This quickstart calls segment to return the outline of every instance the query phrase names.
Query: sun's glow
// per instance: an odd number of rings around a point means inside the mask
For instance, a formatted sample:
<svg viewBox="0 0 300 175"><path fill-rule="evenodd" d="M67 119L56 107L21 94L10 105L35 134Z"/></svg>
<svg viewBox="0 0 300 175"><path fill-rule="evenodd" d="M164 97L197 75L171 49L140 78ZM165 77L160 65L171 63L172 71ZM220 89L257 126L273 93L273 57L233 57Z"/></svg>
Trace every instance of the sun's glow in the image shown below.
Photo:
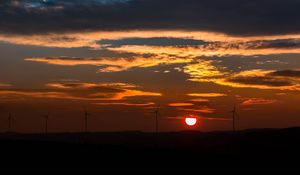
<svg viewBox="0 0 300 175"><path fill-rule="evenodd" d="M185 118L185 122L188 126L192 126L196 125L197 121L197 118L193 116L190 116Z"/></svg>

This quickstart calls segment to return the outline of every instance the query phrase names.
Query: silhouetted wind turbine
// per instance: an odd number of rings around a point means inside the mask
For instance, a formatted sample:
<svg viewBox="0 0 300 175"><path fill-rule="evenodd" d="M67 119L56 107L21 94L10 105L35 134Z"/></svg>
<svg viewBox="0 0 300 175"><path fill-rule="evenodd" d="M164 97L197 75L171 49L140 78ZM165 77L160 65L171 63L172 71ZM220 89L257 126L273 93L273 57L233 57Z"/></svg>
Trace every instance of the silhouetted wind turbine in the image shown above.
<svg viewBox="0 0 300 175"><path fill-rule="evenodd" d="M88 131L88 118L91 114L90 115L85 107L84 109L85 122L85 126L84 131L86 134Z"/></svg>
<svg viewBox="0 0 300 175"><path fill-rule="evenodd" d="M12 130L13 120L14 120L12 115L9 111L8 124L8 132L12 132Z"/></svg>
<svg viewBox="0 0 300 175"><path fill-rule="evenodd" d="M155 111L155 121L156 119L155 123L156 121L155 126L155 131L157 135L158 133L158 123L159 125L158 120L160 106L158 105Z"/></svg>
<svg viewBox="0 0 300 175"><path fill-rule="evenodd" d="M232 116L232 127L234 128L232 128L235 133L236 129L236 119L238 115L237 113L236 106L235 104L234 107L232 111L231 110Z"/></svg>

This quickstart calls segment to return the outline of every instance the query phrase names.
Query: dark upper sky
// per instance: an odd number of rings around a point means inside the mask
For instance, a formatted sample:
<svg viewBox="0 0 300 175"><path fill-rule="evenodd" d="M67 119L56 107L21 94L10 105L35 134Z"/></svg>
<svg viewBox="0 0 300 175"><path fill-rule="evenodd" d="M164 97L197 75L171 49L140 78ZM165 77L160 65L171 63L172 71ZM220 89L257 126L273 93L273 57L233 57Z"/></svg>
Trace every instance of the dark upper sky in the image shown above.
<svg viewBox="0 0 300 175"><path fill-rule="evenodd" d="M300 17L299 7L300 3L298 0L222 0L123 0L58 0L1 0L0 9L0 31L4 33L33 33L82 31L83 30L95 31L104 30L108 31L115 30L151 29L191 30L214 31L234 35L263 35L276 34L299 33L300 27L299 23L297 22Z"/></svg>
<svg viewBox="0 0 300 175"><path fill-rule="evenodd" d="M0 131L6 130L7 115L10 111L16 119L15 130L25 132L40 132L43 128L43 116L49 112L51 116L51 131L81 131L83 123L83 107L87 108L93 115L90 129L94 131L107 131L134 130L153 131L155 106L160 105L160 128L164 131L189 129L182 123L183 116L191 114L199 116L200 122L196 129L205 131L212 130L231 129L230 112L236 103L240 118L239 125L240 129L262 127L284 127L300 125L298 105L300 101L300 26L298 22L300 15L300 1L295 0L158 0L36 0L0 0L0 112L1 118Z"/></svg>

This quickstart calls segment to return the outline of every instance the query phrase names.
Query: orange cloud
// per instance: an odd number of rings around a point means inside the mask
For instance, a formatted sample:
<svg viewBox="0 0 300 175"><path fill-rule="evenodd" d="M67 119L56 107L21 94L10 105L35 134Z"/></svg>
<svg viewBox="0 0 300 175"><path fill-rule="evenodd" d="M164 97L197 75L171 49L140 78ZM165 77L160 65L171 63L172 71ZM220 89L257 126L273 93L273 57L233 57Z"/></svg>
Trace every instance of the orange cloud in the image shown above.
<svg viewBox="0 0 300 175"><path fill-rule="evenodd" d="M71 82L67 83L50 83L45 86L47 86L51 88L64 89L85 89L98 88L103 87L120 88L137 88L137 86L132 84L122 83L90 83L74 82Z"/></svg>
<svg viewBox="0 0 300 175"><path fill-rule="evenodd" d="M252 98L248 99L243 102L242 101L242 105L246 106L255 105L265 105L272 104L278 101L276 100L271 99L255 98Z"/></svg>
<svg viewBox="0 0 300 175"><path fill-rule="evenodd" d="M187 63L191 62L191 59L172 57L173 56L167 57L158 56L150 57L145 57L139 56L141 57L125 58L79 58L65 57L33 58L29 58L25 59L26 61L37 62L55 65L68 66L89 65L98 66L102 66L105 68L101 68L98 72L113 72L124 71L133 68L143 68L157 66L163 64L167 65L172 64Z"/></svg>
<svg viewBox="0 0 300 175"><path fill-rule="evenodd" d="M220 97L227 96L227 94L219 93L192 93L188 94L188 96L197 97Z"/></svg>
<svg viewBox="0 0 300 175"><path fill-rule="evenodd" d="M18 90L20 91L12 90L3 90L5 91L0 91L0 98L13 98L17 99L25 97L34 98L46 98L57 99L74 100L91 100L93 99L89 99L82 97L73 96L66 93L60 92L42 92L36 91L32 92L24 91Z"/></svg>
<svg viewBox="0 0 300 175"><path fill-rule="evenodd" d="M189 101L196 102L209 102L209 100L207 99L202 98L198 98L196 99L192 99Z"/></svg>
<svg viewBox="0 0 300 175"><path fill-rule="evenodd" d="M165 55L175 55L179 57L187 57L194 58L204 56L208 57L215 56L221 56L238 55L247 56L260 55L281 54L300 53L300 48L288 48L290 49L282 48L249 48L242 43L232 43L228 42L230 43L204 45L198 46L177 47L175 46L151 46L143 45L145 46L135 45L126 45L119 47L112 47L107 49L112 51L126 53L144 54ZM232 47L233 44L236 47Z"/></svg>
<svg viewBox="0 0 300 175"><path fill-rule="evenodd" d="M202 113L214 113L215 109L204 106L203 107L193 108L177 108L178 110L191 112Z"/></svg>
<svg viewBox="0 0 300 175"><path fill-rule="evenodd" d="M108 102L106 103L94 103L92 104L99 105L105 105L103 106L108 105L113 105L128 106L142 107L145 106L152 106L156 104L152 102L144 103L120 103L122 102L118 103L112 103Z"/></svg>
<svg viewBox="0 0 300 175"><path fill-rule="evenodd" d="M252 36L246 37L232 36L221 33L212 32L196 31L170 30L131 30L129 31L114 31L106 32L102 31L96 32L83 32L61 33L57 33L34 35L0 35L0 41L2 41L14 44L39 46L50 47L70 48L79 47L88 47L96 49L99 49L103 46L97 41L106 39L111 40L115 40L129 38L151 38L158 37L177 38L201 40L210 42L233 43L243 43L252 41L273 40L285 39L296 38L294 39L300 38L299 34L278 35L264 36ZM240 51L234 51L235 53L242 52ZM233 51L227 51L228 53L233 52ZM216 52L217 54L221 52L221 51ZM248 54L252 54L249 51ZM227 52L223 49L223 51ZM212 52L209 54L213 54Z"/></svg>
<svg viewBox="0 0 300 175"><path fill-rule="evenodd" d="M174 56L172 57L161 57L139 58L127 59L119 58L110 60L106 59L95 59L73 58L62 57L54 58L29 58L25 60L29 61L42 62L49 64L72 66L79 65L86 65L105 66L98 72L123 71L137 67L150 67L165 64L169 64L186 63L187 65L183 68L183 72L189 75L189 81L200 82L209 82L224 86L228 86L236 88L251 88L264 89L287 90L300 90L300 77L295 75L300 71L295 71L287 70L283 71L255 69L253 70L247 70L235 73L229 71L224 68L215 66L212 64L216 61L208 60L199 60L190 64L188 64L193 59L178 58ZM208 97L203 94L197 96L200 97ZM289 74L293 74L290 77Z"/></svg>
<svg viewBox="0 0 300 175"><path fill-rule="evenodd" d="M11 84L1 83L0 82L0 87L8 87L13 86Z"/></svg>
<svg viewBox="0 0 300 175"><path fill-rule="evenodd" d="M82 47L88 47L96 49L101 49L102 45L97 41L106 39L113 40L128 38L143 38L164 37L187 38L199 39L200 40L204 39L209 41L222 40L226 39L226 35L220 33L204 32L198 32L178 31L170 30L172 31L160 30L132 30L130 31L122 31L102 32L104 31L98 32L92 32L70 33L60 33L62 34L57 33L38 35L0 35L0 41L2 41L14 44L25 45L41 46L48 47L71 48Z"/></svg>
<svg viewBox="0 0 300 175"><path fill-rule="evenodd" d="M213 65L214 61L200 61L197 63L190 64L184 67L184 72L190 76L189 81L200 82L209 82L224 86L228 86L236 88L251 88L262 89L285 90L289 90L300 91L300 76L297 76L299 71L293 70L286 70L282 71L272 70L263 70L259 69L247 70L235 73L234 72L230 72L222 68Z"/></svg>
<svg viewBox="0 0 300 175"><path fill-rule="evenodd" d="M219 70L223 68L218 68L212 64L215 62L211 60L199 60L195 63L190 64L186 66L185 66L183 71L190 76L189 80L191 81L202 82L213 82L219 79L224 77L227 73L221 70Z"/></svg>
<svg viewBox="0 0 300 175"><path fill-rule="evenodd" d="M111 50L117 52L135 53L141 55L130 58L78 58L66 57L32 58L27 58L26 61L38 62L48 64L70 66L86 65L101 66L98 72L111 72L126 71L135 68L146 68L161 65L184 64L186 65L179 70L189 75L189 81L200 82L208 82L235 88L250 88L263 89L286 90L300 90L299 77L293 77L270 75L276 70L247 70L235 73L224 67L213 65L218 61L199 59L204 56L244 55L263 55L287 53L300 53L300 47L289 47L287 48L282 46L271 48L277 45L271 42L282 39L291 40L295 39L299 43L300 35L280 35L268 36L246 37L238 37L230 36L218 33L200 32L172 31L128 31L124 32L96 32L65 34L57 34L38 36L33 36L27 40L22 40L21 36L0 36L0 38L9 40L16 39L15 41L25 42L26 45L31 40L37 40L42 41L43 37L48 37L47 43L54 43L58 40L66 39L64 41L74 43L65 47L78 47L76 43L89 46L95 49L103 49L98 41L102 39L120 39L136 37L146 38L159 37L187 38L201 40L207 42L213 42L210 44L195 46L180 47L172 46L127 45L119 47L105 47L105 49ZM42 45L42 43L37 43L37 45ZM66 42L61 45L67 45ZM152 55L147 57L145 55Z"/></svg>
<svg viewBox="0 0 300 175"><path fill-rule="evenodd" d="M264 89L285 90L292 90L299 91L300 89L300 82L298 77L287 77L275 76L271 74L277 71L273 70L265 70L256 69L252 70L242 71L240 72L232 75L215 81L216 84L238 88L249 88Z"/></svg>
<svg viewBox="0 0 300 175"><path fill-rule="evenodd" d="M96 101L118 101L125 100L130 97L153 96L161 96L161 93L151 92L133 89L138 87L132 84L118 83L102 83L98 84L88 83L53 83L51 84L47 84L47 86L54 89L38 90L0 90L0 98L10 98L19 99L24 97L29 98L47 98L56 99L73 100Z"/></svg>
<svg viewBox="0 0 300 175"><path fill-rule="evenodd" d="M139 87L137 86L132 84L120 83L100 83L96 84L90 83L80 83L77 82L73 83L51 83L46 85L49 87L61 89L84 89L95 90L96 92L88 95L87 98L99 100L113 100L117 101L118 100L122 100L126 99L130 97L149 96L159 96L163 95L161 93L151 92L147 92L139 90L133 89ZM100 89L102 89L102 92L99 92Z"/></svg>
<svg viewBox="0 0 300 175"><path fill-rule="evenodd" d="M111 97L102 97L108 95L105 93L95 93L90 95L90 97L91 97L103 100L122 100L126 99L130 97L150 96L162 96L162 94L160 93L150 92L146 92L138 90L136 90L124 89L124 92L113 93Z"/></svg>
<svg viewBox="0 0 300 175"><path fill-rule="evenodd" d="M195 104L191 103L171 103L169 104L168 105L168 106L173 107L179 107L188 106L192 106Z"/></svg>

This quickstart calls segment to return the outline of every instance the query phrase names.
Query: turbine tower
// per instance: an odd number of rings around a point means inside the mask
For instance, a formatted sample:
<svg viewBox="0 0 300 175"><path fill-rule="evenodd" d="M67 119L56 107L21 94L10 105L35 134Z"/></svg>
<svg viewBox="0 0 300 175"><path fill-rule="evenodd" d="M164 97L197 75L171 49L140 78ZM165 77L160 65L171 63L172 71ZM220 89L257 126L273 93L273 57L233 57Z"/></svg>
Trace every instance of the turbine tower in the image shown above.
<svg viewBox="0 0 300 175"><path fill-rule="evenodd" d="M14 120L12 115L9 111L8 122L8 132L12 132L12 130L13 120Z"/></svg>
<svg viewBox="0 0 300 175"><path fill-rule="evenodd" d="M160 106L158 105L155 111L155 131L157 135L158 133L158 119Z"/></svg>
<svg viewBox="0 0 300 175"><path fill-rule="evenodd" d="M90 115L85 107L84 109L84 113L85 121L84 132L87 133L88 131L88 118L91 114Z"/></svg>
<svg viewBox="0 0 300 175"><path fill-rule="evenodd" d="M235 133L236 129L236 121L238 114L237 115L236 105L234 105L234 107L232 111L231 110L232 116L232 127L234 128L232 128Z"/></svg>

